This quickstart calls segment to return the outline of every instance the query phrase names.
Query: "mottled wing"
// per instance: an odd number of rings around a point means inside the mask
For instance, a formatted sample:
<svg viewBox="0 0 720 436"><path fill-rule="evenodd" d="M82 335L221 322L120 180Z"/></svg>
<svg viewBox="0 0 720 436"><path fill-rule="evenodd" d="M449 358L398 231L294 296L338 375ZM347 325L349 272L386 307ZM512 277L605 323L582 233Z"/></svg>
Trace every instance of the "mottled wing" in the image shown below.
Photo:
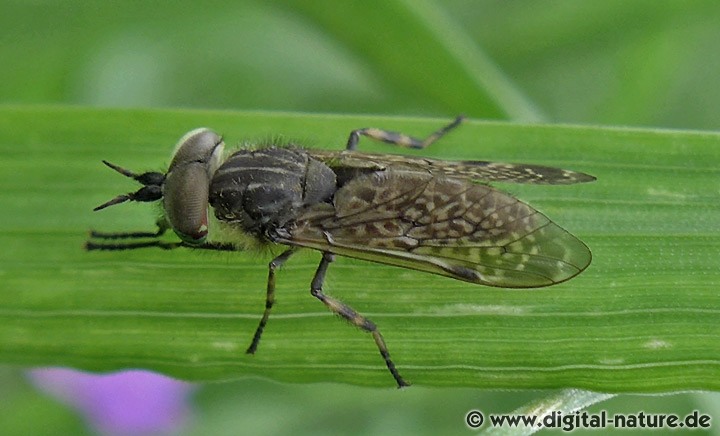
<svg viewBox="0 0 720 436"><path fill-rule="evenodd" d="M591 252L582 242L537 211L513 197L494 188L469 181L414 171L390 170L363 175L353 179L336 192L333 204L319 204L301 212L296 223L283 243L312 248L345 256L424 271L491 286L519 288L547 286L570 279L586 268L591 261Z"/></svg>
<svg viewBox="0 0 720 436"><path fill-rule="evenodd" d="M419 157L384 154L376 154L353 151L308 150L312 156L322 161L335 170L345 170L354 169L358 171L380 171L390 169L405 169L409 171L422 171L427 173L487 182L504 182L534 184L549 184L558 185L580 183L594 181L595 177L584 173L551 167L527 164L513 164L483 161L448 161Z"/></svg>

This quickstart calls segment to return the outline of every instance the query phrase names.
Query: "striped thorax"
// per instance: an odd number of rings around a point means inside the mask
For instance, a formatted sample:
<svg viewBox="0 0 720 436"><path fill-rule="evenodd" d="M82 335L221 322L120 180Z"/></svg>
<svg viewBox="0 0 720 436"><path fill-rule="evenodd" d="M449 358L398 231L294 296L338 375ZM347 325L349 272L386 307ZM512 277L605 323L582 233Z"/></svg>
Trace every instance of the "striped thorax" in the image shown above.
<svg viewBox="0 0 720 436"><path fill-rule="evenodd" d="M219 168L215 173L210 184L209 201L220 221L237 225L247 232L260 237L274 238L274 233L277 229L285 227L296 218L303 208L321 202L329 202L336 190L336 175L327 165L313 158L303 150L288 148L271 147L257 150L241 150L231 155Z"/></svg>

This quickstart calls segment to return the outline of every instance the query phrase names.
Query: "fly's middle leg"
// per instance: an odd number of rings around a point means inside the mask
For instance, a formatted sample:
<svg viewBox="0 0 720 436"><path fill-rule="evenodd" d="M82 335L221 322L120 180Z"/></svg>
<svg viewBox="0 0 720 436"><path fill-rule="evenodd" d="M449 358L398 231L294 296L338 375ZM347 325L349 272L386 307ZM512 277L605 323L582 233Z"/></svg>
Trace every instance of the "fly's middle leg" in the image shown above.
<svg viewBox="0 0 720 436"><path fill-rule="evenodd" d="M282 266L292 255L296 251L293 249L289 249L271 261L268 266L268 276L265 307L263 315L256 330L251 343L245 353L254 354L256 351L264 329L267 324L275 299L275 270Z"/></svg>

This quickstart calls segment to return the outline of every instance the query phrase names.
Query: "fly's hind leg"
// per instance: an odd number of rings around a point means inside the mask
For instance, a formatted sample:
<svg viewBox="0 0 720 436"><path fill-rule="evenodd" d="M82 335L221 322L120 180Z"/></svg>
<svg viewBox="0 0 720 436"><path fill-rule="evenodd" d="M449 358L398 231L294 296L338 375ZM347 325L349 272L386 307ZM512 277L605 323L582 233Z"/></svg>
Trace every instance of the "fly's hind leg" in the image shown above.
<svg viewBox="0 0 720 436"><path fill-rule="evenodd" d="M322 287L327 269L330 263L334 260L334 256L330 253L325 252L312 281L311 288L311 295L318 299L323 303L334 313L340 316L352 324L371 334L391 374L397 383L399 387L409 386L409 383L404 380L399 373L390 357L390 355L382 336L373 322L366 318L344 303L323 293Z"/></svg>
<svg viewBox="0 0 720 436"><path fill-rule="evenodd" d="M355 150L361 135L371 139L407 148L421 149L428 146L436 141L460 124L466 118L460 114L452 122L433 133L424 139L420 139L397 132L388 131L375 128L364 128L355 130L350 133L346 147L347 150Z"/></svg>

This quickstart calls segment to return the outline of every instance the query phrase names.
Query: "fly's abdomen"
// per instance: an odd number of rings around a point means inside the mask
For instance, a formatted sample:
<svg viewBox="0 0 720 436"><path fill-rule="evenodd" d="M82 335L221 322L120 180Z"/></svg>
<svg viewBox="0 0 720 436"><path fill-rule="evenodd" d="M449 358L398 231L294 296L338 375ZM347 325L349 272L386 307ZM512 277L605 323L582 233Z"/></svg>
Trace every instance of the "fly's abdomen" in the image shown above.
<svg viewBox="0 0 720 436"><path fill-rule="evenodd" d="M219 220L240 225L245 231L258 235L267 234L268 231L286 226L289 222L293 221L302 207L331 199L336 189L335 173L323 163L317 161L301 150L286 148L267 148L258 150L240 150L228 158L214 174L210 188L209 200Z"/></svg>

